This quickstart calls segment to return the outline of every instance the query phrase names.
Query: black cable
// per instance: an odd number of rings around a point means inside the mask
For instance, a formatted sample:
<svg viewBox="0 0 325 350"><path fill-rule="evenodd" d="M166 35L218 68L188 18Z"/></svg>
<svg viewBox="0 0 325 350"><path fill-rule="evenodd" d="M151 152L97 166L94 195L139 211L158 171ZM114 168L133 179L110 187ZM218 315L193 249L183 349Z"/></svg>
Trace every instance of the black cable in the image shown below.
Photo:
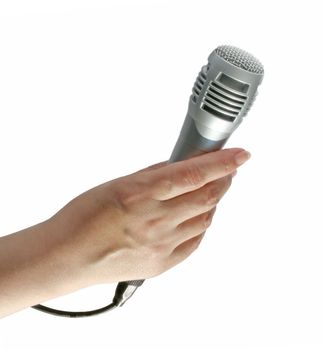
<svg viewBox="0 0 325 350"><path fill-rule="evenodd" d="M133 295L137 288L143 284L144 280L136 280L134 281L127 281L118 283L112 303L104 307L98 309L87 311L71 311L59 310L55 309L39 304L32 306L31 307L37 310L57 316L68 317L72 318L93 316L116 308L116 307L121 306Z"/></svg>
<svg viewBox="0 0 325 350"><path fill-rule="evenodd" d="M87 311L80 311L76 312L72 311L67 311L54 309L40 304L31 307L37 310L57 316L70 317L70 318L85 317L91 316L105 312L113 309L117 307L118 306L113 303L110 304L106 306L95 310Z"/></svg>

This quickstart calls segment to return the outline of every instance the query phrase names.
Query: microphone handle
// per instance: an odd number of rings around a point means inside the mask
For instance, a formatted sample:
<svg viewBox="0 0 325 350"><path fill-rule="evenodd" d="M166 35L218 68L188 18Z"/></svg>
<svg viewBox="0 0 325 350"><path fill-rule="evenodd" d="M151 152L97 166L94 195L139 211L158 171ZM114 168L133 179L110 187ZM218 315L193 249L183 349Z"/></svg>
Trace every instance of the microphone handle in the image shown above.
<svg viewBox="0 0 325 350"><path fill-rule="evenodd" d="M193 119L189 114L187 114L178 139L175 145L168 163L171 163L187 159L209 152L218 150L222 148L228 139L230 135L226 138L218 140L211 140L204 137L198 132ZM121 306L125 303L126 300L130 298L138 287L142 285L145 280L136 280L119 282L116 289L116 293L119 298L115 297L114 301L116 305Z"/></svg>
<svg viewBox="0 0 325 350"><path fill-rule="evenodd" d="M225 134L220 134L220 139L216 140L211 140L204 137L200 134L196 127L194 119L188 114L187 114L182 127L181 131L170 158L168 163L171 163L191 158L202 154L221 149L229 138L230 134L229 133L227 138L223 138Z"/></svg>

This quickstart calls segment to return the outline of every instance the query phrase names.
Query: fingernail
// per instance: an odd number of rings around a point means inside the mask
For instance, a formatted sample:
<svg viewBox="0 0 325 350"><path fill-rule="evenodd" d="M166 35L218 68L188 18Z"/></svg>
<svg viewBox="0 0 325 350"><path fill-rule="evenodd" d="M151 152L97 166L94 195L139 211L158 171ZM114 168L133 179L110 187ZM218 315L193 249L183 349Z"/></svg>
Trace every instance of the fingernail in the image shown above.
<svg viewBox="0 0 325 350"><path fill-rule="evenodd" d="M251 156L251 154L247 151L243 151L239 152L239 153L235 155L235 162L238 164L236 165L241 165L247 161Z"/></svg>

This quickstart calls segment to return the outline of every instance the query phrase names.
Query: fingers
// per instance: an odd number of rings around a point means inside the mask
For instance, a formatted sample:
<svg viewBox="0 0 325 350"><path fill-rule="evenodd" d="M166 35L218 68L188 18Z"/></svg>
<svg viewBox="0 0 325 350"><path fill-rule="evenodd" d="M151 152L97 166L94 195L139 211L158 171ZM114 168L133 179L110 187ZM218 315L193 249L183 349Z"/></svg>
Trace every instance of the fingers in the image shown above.
<svg viewBox="0 0 325 350"><path fill-rule="evenodd" d="M202 233L184 242L175 248L172 252L168 258L166 269L170 268L178 264L184 260L192 254L199 246L206 232L202 232Z"/></svg>
<svg viewBox="0 0 325 350"><path fill-rule="evenodd" d="M232 182L232 175L225 176L227 177L216 180L205 185L201 188L191 192L186 193L166 201L161 202L162 204L161 208L166 212L166 216L170 225L176 226L189 219L195 217L212 209L220 200L230 187Z"/></svg>
<svg viewBox="0 0 325 350"><path fill-rule="evenodd" d="M214 215L216 211L216 207L208 212L191 219L179 226L179 231L181 235L179 237L179 241L176 246L168 257L167 268L170 268L174 266L184 260L194 252L199 246L206 232L212 221Z"/></svg>
<svg viewBox="0 0 325 350"><path fill-rule="evenodd" d="M231 148L208 153L200 156L194 157L190 159L169 164L158 169L154 169L147 174L147 180L150 185L150 189L152 198L158 200L167 200L188 192L193 191L203 186L208 183L228 175L235 171L242 163L240 164L236 162L236 157L240 152L244 157L244 161L249 159L249 153L240 148Z"/></svg>
<svg viewBox="0 0 325 350"><path fill-rule="evenodd" d="M214 215L216 211L216 207L212 207L214 208L209 211L192 218L178 225L173 236L173 243L175 247L190 239L197 236L201 233L206 231L211 224Z"/></svg>

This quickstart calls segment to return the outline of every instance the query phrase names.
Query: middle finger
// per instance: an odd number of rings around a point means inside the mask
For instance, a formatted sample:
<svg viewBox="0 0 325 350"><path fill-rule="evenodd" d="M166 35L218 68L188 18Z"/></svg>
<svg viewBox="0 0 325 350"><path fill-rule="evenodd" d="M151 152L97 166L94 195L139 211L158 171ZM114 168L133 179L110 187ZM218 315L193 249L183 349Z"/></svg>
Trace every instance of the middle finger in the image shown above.
<svg viewBox="0 0 325 350"><path fill-rule="evenodd" d="M232 176L228 174L228 176L215 180L194 191L186 193L168 200L161 202L166 210L169 222L172 226L176 226L189 219L204 213L212 209L220 200L230 187L232 180Z"/></svg>

